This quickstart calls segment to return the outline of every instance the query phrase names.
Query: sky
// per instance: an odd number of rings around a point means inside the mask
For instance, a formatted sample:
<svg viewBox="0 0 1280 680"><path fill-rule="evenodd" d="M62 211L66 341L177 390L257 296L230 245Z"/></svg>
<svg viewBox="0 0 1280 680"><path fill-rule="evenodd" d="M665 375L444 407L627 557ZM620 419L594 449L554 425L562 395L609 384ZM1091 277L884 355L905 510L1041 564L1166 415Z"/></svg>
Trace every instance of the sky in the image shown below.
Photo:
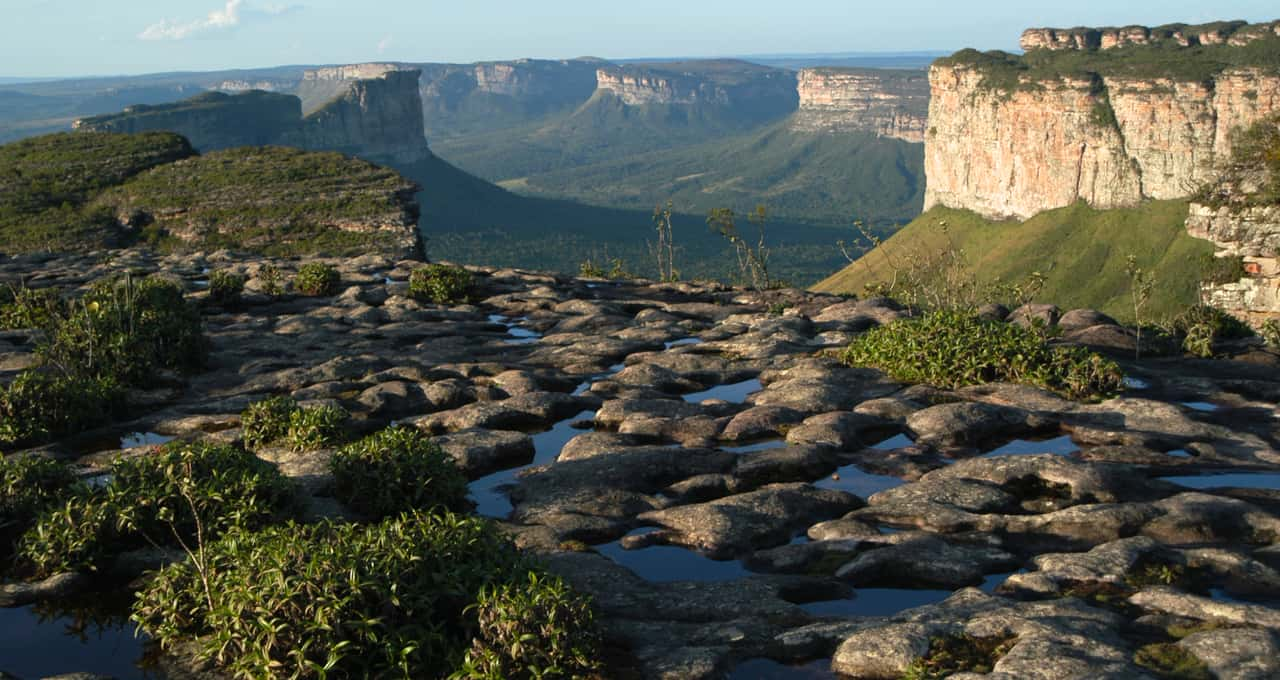
<svg viewBox="0 0 1280 680"><path fill-rule="evenodd" d="M1021 29L1032 26L1122 25L1242 19L1253 21L1280 19L1280 4L1273 0L1085 0L1042 2L1031 0L914 0L909 2L845 0L644 0L628 2L601 0L134 0L0 0L0 77L60 77L378 61L442 62L592 56L612 59L855 52L952 51L962 48L1015 49Z"/></svg>

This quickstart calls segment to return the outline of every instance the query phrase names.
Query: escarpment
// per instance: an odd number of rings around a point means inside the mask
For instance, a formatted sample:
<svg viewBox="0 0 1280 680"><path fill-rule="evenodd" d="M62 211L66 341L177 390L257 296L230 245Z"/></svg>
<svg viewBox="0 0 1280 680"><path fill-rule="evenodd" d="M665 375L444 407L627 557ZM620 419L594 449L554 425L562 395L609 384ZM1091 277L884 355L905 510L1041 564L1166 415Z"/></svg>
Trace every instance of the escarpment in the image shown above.
<svg viewBox="0 0 1280 680"><path fill-rule="evenodd" d="M792 129L803 132L870 132L882 137L890 137L918 143L923 142L927 126L929 83L926 73L919 71L897 71L877 69L805 68L798 73L799 110L792 120Z"/></svg>
<svg viewBox="0 0 1280 680"><path fill-rule="evenodd" d="M159 130L172 131L187 137L198 150L209 151L252 145L278 144L313 150L333 150L381 162L411 163L430 156L423 133L423 110L418 88L419 70L402 70L388 64L364 64L307 71L296 95L251 90L237 94L210 92L172 104L128 107L124 112L77 120L74 129L90 132L137 132ZM321 106L313 107L315 100L325 100Z"/></svg>
<svg viewBox="0 0 1280 680"><path fill-rule="evenodd" d="M1226 45L1241 47L1271 36L1280 35L1280 21L1252 25L1242 21L1229 21L1197 25L1173 24L1152 28L1137 26L1094 28L1077 27L1068 29L1042 28L1027 29L1021 36L1020 45L1024 51L1043 49L1061 51L1105 50L1137 45L1175 45L1180 47Z"/></svg>
<svg viewBox="0 0 1280 680"><path fill-rule="evenodd" d="M1280 41L1273 24L1232 26L1230 34L1188 28L1178 35L1198 37L1185 47L1162 45L1159 60L1151 54L1150 43L1106 41L1083 29L1060 33L1032 33L1023 43L1034 48L1023 56L967 50L933 64L929 76L931 91L925 165L928 183L924 208L940 205L971 210L989 218L1025 218L1081 200L1097 208L1132 206L1145 199L1185 198L1218 175L1222 163L1231 153L1234 132L1280 110L1280 75L1271 58L1280 53ZM1186 55L1170 61L1166 52L1185 48ZM1149 29L1147 35L1163 35L1163 29Z"/></svg>
<svg viewBox="0 0 1280 680"><path fill-rule="evenodd" d="M796 76L788 71L732 60L716 60L681 63L600 67L597 71L597 95L611 95L627 106L669 105L711 107L725 109L742 118L763 119L789 114L797 108L798 97Z"/></svg>

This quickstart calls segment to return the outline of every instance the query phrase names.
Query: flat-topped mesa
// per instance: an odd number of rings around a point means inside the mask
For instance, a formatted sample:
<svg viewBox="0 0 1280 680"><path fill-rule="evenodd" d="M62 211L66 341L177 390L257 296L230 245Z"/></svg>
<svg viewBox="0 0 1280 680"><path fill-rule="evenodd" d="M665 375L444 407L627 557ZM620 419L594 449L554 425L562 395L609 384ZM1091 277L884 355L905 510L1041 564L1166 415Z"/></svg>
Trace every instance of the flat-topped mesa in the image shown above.
<svg viewBox="0 0 1280 680"><path fill-rule="evenodd" d="M521 59L512 61L465 64L422 64L421 94L429 130L437 126L440 121L458 117L461 124L473 123L480 119L509 112L523 113L539 113L564 109L579 105L588 99L595 90L598 59L552 60Z"/></svg>
<svg viewBox="0 0 1280 680"><path fill-rule="evenodd" d="M1173 24L1151 28L1143 26L1107 27L1098 28L1080 27L1066 29L1050 28L1031 28L1023 32L1020 41L1021 49L1029 52L1034 50L1075 51L1105 50L1134 46L1175 44L1182 47L1223 45L1243 46L1270 36L1280 35L1280 21L1252 24L1242 21L1230 21L1197 25Z"/></svg>
<svg viewBox="0 0 1280 680"><path fill-rule="evenodd" d="M877 69L805 68L798 73L799 110L792 120L792 129L802 132L869 132L881 136L919 143L923 142L927 125L929 82L925 71L900 71Z"/></svg>
<svg viewBox="0 0 1280 680"><path fill-rule="evenodd" d="M1063 207L1082 200L1099 209L1133 206L1145 199L1184 199L1218 176L1221 162L1230 156L1234 132L1280 110L1280 69L1275 68L1280 51L1280 37L1274 33L1248 32L1260 36L1245 48L1230 45L1247 27L1230 34L1218 48L1163 48L1152 59L1137 51L1121 59L1105 50L1071 54L1040 51L1023 56L966 50L932 64L930 71L929 127L925 137L926 210L936 205L970 210L992 219L1027 219L1042 211ZM1184 49L1174 60L1168 54Z"/></svg>
<svg viewBox="0 0 1280 680"><path fill-rule="evenodd" d="M418 88L419 71L394 69L382 64L327 68L308 72L299 88L300 96L252 90L238 94L208 92L173 104L128 107L122 113L83 119L72 125L76 130L106 132L173 131L186 137L201 151L273 144L316 150L333 150L379 162L412 163L430 156L423 132L423 110ZM324 96L324 103L304 117L306 99ZM347 80L343 76L377 74L370 78Z"/></svg>
<svg viewBox="0 0 1280 680"><path fill-rule="evenodd" d="M304 71L303 81L350 81L381 78L389 73L404 70L400 65L389 63L364 63L320 68Z"/></svg>
<svg viewBox="0 0 1280 680"><path fill-rule="evenodd" d="M615 96L626 106L668 105L758 108L773 114L780 109L795 110L797 97L795 75L786 71L733 60L709 60L703 61L601 67L597 71L597 91Z"/></svg>

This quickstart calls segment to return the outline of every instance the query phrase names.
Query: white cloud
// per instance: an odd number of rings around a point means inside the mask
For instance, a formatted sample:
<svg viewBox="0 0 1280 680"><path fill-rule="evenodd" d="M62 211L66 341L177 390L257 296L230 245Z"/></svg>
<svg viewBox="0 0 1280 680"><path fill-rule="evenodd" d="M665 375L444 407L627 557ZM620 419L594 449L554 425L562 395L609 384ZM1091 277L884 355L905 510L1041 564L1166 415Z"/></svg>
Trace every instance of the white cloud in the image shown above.
<svg viewBox="0 0 1280 680"><path fill-rule="evenodd" d="M296 5L287 5L276 3L265 4L261 9L250 8L244 0L227 0L223 7L210 12L202 19L191 21L177 21L165 19L146 27L137 37L142 40L155 41L175 41L212 33L228 31L234 29L255 16L282 16L302 8Z"/></svg>
<svg viewBox="0 0 1280 680"><path fill-rule="evenodd" d="M385 53L390 48L394 42L393 36L388 34L379 41L377 45L377 53L381 55Z"/></svg>

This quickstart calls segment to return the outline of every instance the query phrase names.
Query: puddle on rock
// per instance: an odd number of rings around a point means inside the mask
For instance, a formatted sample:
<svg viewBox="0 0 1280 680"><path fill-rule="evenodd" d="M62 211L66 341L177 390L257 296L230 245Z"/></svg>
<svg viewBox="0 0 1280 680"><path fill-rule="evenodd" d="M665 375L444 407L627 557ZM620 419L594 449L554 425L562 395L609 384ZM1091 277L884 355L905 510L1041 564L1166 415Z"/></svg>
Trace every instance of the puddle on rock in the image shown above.
<svg viewBox="0 0 1280 680"><path fill-rule="evenodd" d="M1014 440L994 450L985 453L980 456L986 458L1012 455L1028 455L1049 453L1066 456L1077 452L1081 449L1066 435L1044 440Z"/></svg>
<svg viewBox="0 0 1280 680"><path fill-rule="evenodd" d="M664 343L665 345L665 349L671 349L675 347L698 345L704 342L702 339L695 337L689 337Z"/></svg>
<svg viewBox="0 0 1280 680"><path fill-rule="evenodd" d="M541 333L519 326L521 322L529 321L527 317L522 317L514 319L502 314L490 314L487 318L490 323L501 325L505 327L509 337L502 341L506 344L513 345L534 344L543 337Z"/></svg>
<svg viewBox="0 0 1280 680"><path fill-rule="evenodd" d="M608 544L595 546L596 550L616 563L627 568L645 580L653 582L687 581L702 582L728 581L749 576L750 572L737 560L717 561L692 550L675 546L656 545L632 550L623 549L619 540ZM652 526L629 532L628 536L653 532Z"/></svg>
<svg viewBox="0 0 1280 680"><path fill-rule="evenodd" d="M914 441L905 434L900 434L873 445L869 448L880 450L890 450L908 447L914 445Z"/></svg>
<svg viewBox="0 0 1280 680"><path fill-rule="evenodd" d="M1127 376L1123 378L1123 384L1125 388L1135 390L1142 390L1150 388L1150 383L1144 380L1133 377Z"/></svg>
<svg viewBox="0 0 1280 680"><path fill-rule="evenodd" d="M584 431L573 426L576 422L593 420L597 412L592 411L584 411L570 418L558 422L549 430L531 435L535 452L534 460L526 465L500 471L474 481L469 484L470 497L476 504L476 512L482 516L500 519L508 518L513 509L505 487L514 483L519 472L529 467L554 462L566 443Z"/></svg>
<svg viewBox="0 0 1280 680"><path fill-rule="evenodd" d="M768 659L752 659L739 664L728 676L728 680L834 680L839 677L831 669L831 660L823 659L800 665L788 665Z"/></svg>
<svg viewBox="0 0 1280 680"><path fill-rule="evenodd" d="M48 603L28 607L0 609L0 671L20 677L44 677L76 673L89 673L113 677L119 680L147 680L164 677L158 673L144 670L138 667L145 654L148 643L145 638L135 636L135 626L123 614L112 616L62 611Z"/></svg>
<svg viewBox="0 0 1280 680"><path fill-rule="evenodd" d="M838 469L834 475L829 475L813 483L814 487L824 489L845 491L865 499L875 493L900 486L905 483L902 479L895 477L868 473L862 470L855 465L846 465Z"/></svg>
<svg viewBox="0 0 1280 680"><path fill-rule="evenodd" d="M816 602L800 605L801 609L814 616L829 617L881 616L889 616L908 609L941 602L952 595L951 590L921 590L890 588L858 588L854 598Z"/></svg>
<svg viewBox="0 0 1280 680"><path fill-rule="evenodd" d="M1176 450L1166 451L1165 454L1166 455L1177 458L1189 458L1193 457L1191 453L1184 449L1174 449Z"/></svg>
<svg viewBox="0 0 1280 680"><path fill-rule="evenodd" d="M176 437L164 435L153 432L132 432L121 437L119 445L121 449L126 449L150 446L160 446L176 439Z"/></svg>
<svg viewBox="0 0 1280 680"><path fill-rule="evenodd" d="M1280 490L1280 473L1263 473L1241 472L1239 473L1213 473L1204 475L1163 477L1162 480L1170 482L1193 489L1228 488L1240 488L1274 490Z"/></svg>
<svg viewBox="0 0 1280 680"><path fill-rule="evenodd" d="M1194 401L1190 402L1178 402L1183 406L1195 411L1208 413L1218 411L1221 407L1218 405L1213 403L1200 401Z"/></svg>
<svg viewBox="0 0 1280 680"><path fill-rule="evenodd" d="M719 447L724 451L740 454L756 452L784 448L787 446L785 440L779 439L771 439L739 446Z"/></svg>
<svg viewBox="0 0 1280 680"><path fill-rule="evenodd" d="M763 386L757 378L737 383L722 385L700 392L684 395L683 399L689 403L699 403L712 399L718 399L726 402L740 404L744 402L748 396L762 390Z"/></svg>

